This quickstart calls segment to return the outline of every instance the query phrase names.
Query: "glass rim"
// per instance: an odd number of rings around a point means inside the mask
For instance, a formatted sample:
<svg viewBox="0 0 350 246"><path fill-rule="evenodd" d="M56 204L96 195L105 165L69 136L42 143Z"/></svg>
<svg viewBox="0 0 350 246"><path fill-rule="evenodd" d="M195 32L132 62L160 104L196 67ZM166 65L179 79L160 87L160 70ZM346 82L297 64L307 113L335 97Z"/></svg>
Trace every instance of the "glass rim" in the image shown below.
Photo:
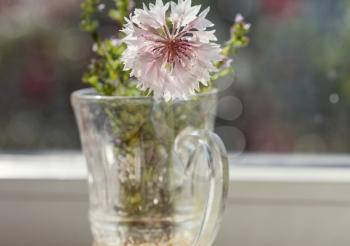
<svg viewBox="0 0 350 246"><path fill-rule="evenodd" d="M150 101L154 101L156 100L152 97L148 96L109 96L101 95L97 94L96 90L92 88L86 88L78 90L77 90L72 93L71 96L72 99L86 100L97 101L103 100L107 101L112 100L141 100ZM187 99L176 99L175 102L187 101L191 101L195 98L209 96L218 94L219 90L217 88L213 88L209 91L195 94ZM165 100L161 100L159 101L163 101Z"/></svg>

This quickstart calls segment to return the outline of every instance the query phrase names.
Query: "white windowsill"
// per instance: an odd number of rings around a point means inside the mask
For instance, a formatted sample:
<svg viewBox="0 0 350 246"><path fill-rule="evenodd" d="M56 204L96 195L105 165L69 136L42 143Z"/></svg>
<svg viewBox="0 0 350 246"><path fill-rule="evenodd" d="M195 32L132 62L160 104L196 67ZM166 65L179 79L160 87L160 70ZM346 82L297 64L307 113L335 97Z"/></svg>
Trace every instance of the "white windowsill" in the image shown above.
<svg viewBox="0 0 350 246"><path fill-rule="evenodd" d="M346 166L350 156L302 155L276 155L257 154L253 155L242 155L238 157L230 154L230 190L229 197L231 202L238 201L284 201L303 202L307 201L326 202L350 202L350 165ZM78 193L87 194L86 178L87 174L84 157L79 152L58 152L56 153L46 153L31 155L0 155L0 182L7 185L0 187L0 192L13 193L26 191L39 194L57 192L66 193L61 184L65 185L74 183Z"/></svg>
<svg viewBox="0 0 350 246"><path fill-rule="evenodd" d="M350 182L350 155L334 155L274 154L246 154L238 156L230 154L230 176L232 181L247 181L256 182L263 181L274 182L327 182L346 183ZM84 157L78 152L50 152L52 153L32 154L0 154L0 180L12 180L16 179L23 180L38 180L42 179L49 180L85 180L87 175Z"/></svg>

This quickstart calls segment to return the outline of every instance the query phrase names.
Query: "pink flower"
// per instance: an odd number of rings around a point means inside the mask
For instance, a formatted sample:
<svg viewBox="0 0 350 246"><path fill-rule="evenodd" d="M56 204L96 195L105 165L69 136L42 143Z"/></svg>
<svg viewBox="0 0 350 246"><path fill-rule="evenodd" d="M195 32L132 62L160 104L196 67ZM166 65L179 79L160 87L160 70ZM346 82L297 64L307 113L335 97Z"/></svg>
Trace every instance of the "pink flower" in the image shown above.
<svg viewBox="0 0 350 246"><path fill-rule="evenodd" d="M149 91L154 93L155 98L165 98L166 100L177 99L184 99L198 91L200 83L207 85L211 77L211 73L217 71L213 63L222 59L220 46L215 43L217 40L214 34L215 30L206 30L215 25L206 18L209 8L200 13L201 6L191 6L191 0L178 0L177 4L173 2L164 5L163 0L157 0L155 4L150 4L149 8L144 5L143 9L136 9L133 15L130 16L122 31L127 35L123 40L126 44L127 48L123 55L122 60L125 65L125 70L131 70L131 76L138 78L140 90Z"/></svg>

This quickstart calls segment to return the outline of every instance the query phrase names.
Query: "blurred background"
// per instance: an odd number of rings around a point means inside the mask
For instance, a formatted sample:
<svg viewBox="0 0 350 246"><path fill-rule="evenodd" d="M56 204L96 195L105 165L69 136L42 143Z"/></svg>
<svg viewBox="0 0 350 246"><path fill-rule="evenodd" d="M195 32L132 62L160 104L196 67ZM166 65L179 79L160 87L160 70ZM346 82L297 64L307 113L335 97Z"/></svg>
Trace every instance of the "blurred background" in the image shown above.
<svg viewBox="0 0 350 246"><path fill-rule="evenodd" d="M350 49L350 0L205 0L196 2L212 8L210 19L216 23L217 35L222 42L228 38L229 30L237 13L241 13L253 24L251 36L252 41L250 47L241 51L235 62L237 73L235 77L226 78L217 84L222 91L217 122L217 131L223 138L229 150L236 152L305 153L346 153L350 151L350 132L348 128L350 124L350 57L346 51ZM87 86L82 84L81 77L91 57L91 41L89 36L79 30L80 6L81 0L0 0L0 87L2 94L0 98L0 152L9 152L43 150L78 150L80 146L77 130L69 99L70 92ZM115 30L112 23L106 23L106 29Z"/></svg>

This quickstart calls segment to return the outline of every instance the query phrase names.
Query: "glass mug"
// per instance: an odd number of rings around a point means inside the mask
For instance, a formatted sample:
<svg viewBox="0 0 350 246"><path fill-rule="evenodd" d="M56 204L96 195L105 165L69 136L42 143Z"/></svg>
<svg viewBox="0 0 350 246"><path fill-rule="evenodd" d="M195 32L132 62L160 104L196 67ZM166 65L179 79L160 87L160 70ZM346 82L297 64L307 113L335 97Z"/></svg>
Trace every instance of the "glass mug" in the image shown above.
<svg viewBox="0 0 350 246"><path fill-rule="evenodd" d="M224 145L218 136L213 133L217 103L217 91L215 90L195 96L187 100L168 102L158 100L148 97L137 97L99 96L91 89L83 89L72 94L72 102L78 124L84 154L87 162L90 205L89 213L91 228L96 245L111 246L139 246L144 245L165 246L211 246L216 236L227 196L228 186L228 160Z"/></svg>

